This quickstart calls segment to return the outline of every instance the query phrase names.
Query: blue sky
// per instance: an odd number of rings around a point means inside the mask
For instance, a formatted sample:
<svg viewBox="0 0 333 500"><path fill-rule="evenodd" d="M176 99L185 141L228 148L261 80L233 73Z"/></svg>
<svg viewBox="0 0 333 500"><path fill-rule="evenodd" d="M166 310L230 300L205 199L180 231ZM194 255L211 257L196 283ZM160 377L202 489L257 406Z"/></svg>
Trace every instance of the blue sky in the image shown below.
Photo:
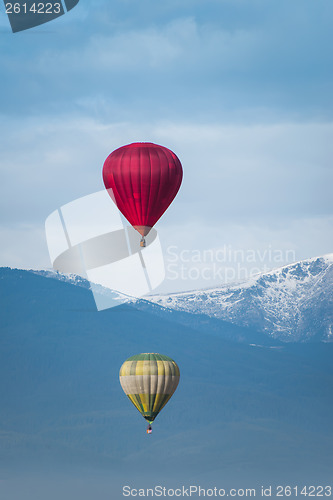
<svg viewBox="0 0 333 500"><path fill-rule="evenodd" d="M116 147L139 140L157 142L174 150L184 164L184 183L176 201L157 226L164 248L176 244L178 248L205 249L230 245L234 248L263 248L294 249L297 260L332 252L332 146L333 142L332 57L333 36L331 25L333 6L331 0L233 0L165 2L139 1L81 0L78 6L61 18L29 31L12 34L5 13L0 13L1 100L0 139L2 238L1 265L41 268L49 266L43 223L50 212L65 203L103 188L100 173L104 159ZM184 288L196 287L198 283L188 283Z"/></svg>

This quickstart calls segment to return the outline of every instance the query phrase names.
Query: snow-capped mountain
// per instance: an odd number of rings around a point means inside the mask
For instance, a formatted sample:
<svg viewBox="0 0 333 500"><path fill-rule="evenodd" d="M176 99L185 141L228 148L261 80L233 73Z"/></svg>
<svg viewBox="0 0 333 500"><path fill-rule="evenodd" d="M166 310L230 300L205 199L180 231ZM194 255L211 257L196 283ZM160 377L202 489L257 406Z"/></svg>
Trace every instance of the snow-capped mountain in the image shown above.
<svg viewBox="0 0 333 500"><path fill-rule="evenodd" d="M254 327L258 330L283 340L298 341L312 340L333 341L333 254L323 256L295 263L257 276L243 283L219 287L212 289L166 295L150 296L149 300L166 308L200 314L225 320L237 325Z"/></svg>

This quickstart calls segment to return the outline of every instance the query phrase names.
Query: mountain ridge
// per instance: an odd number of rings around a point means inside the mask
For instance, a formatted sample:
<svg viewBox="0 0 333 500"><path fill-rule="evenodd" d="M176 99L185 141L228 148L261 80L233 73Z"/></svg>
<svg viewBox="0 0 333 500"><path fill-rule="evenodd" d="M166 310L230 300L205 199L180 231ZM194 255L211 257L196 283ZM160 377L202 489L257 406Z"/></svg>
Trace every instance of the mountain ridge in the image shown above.
<svg viewBox="0 0 333 500"><path fill-rule="evenodd" d="M253 327L270 336L285 341L298 341L317 340L327 342L333 342L333 253L327 255L293 263L253 277L244 282L196 291L150 296L146 299L150 301L170 309L197 314L202 314L219 319L223 319L239 326Z"/></svg>
<svg viewBox="0 0 333 500"><path fill-rule="evenodd" d="M271 339L284 342L302 342L306 341L333 342L333 254L326 255L296 262L252 277L245 281L223 285L219 287L167 294L152 295L139 298L131 297L98 285L91 284L85 278L75 275L65 275L51 270L16 270L33 273L48 279L53 279L87 289L94 287L94 293L99 293L109 299L129 304L136 309L145 310L165 318L169 311L177 311L176 319L180 324L202 328L209 319L211 331L231 339L234 334L234 340L252 343L264 343Z"/></svg>

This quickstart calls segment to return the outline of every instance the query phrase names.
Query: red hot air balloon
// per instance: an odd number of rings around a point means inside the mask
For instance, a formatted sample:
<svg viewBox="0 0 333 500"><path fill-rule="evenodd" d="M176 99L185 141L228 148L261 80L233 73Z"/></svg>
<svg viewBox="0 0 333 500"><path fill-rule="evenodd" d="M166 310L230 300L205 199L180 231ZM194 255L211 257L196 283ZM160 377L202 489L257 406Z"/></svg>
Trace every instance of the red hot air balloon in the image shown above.
<svg viewBox="0 0 333 500"><path fill-rule="evenodd" d="M105 161L103 168L103 181L111 197L121 212L130 223L142 235L141 246L145 246L144 238L170 205L179 190L182 180L183 173L180 161L172 151L162 146L151 143L134 143L119 148L112 152Z"/></svg>

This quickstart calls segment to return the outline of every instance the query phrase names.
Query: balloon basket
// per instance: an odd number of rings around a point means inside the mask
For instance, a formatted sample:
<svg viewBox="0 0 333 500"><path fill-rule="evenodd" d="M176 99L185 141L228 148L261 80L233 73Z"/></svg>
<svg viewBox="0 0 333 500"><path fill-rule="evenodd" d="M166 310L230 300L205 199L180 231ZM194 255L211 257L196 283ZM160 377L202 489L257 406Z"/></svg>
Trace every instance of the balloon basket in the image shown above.
<svg viewBox="0 0 333 500"><path fill-rule="evenodd" d="M141 237L140 243L140 247L146 247L146 242L144 236L142 239Z"/></svg>

